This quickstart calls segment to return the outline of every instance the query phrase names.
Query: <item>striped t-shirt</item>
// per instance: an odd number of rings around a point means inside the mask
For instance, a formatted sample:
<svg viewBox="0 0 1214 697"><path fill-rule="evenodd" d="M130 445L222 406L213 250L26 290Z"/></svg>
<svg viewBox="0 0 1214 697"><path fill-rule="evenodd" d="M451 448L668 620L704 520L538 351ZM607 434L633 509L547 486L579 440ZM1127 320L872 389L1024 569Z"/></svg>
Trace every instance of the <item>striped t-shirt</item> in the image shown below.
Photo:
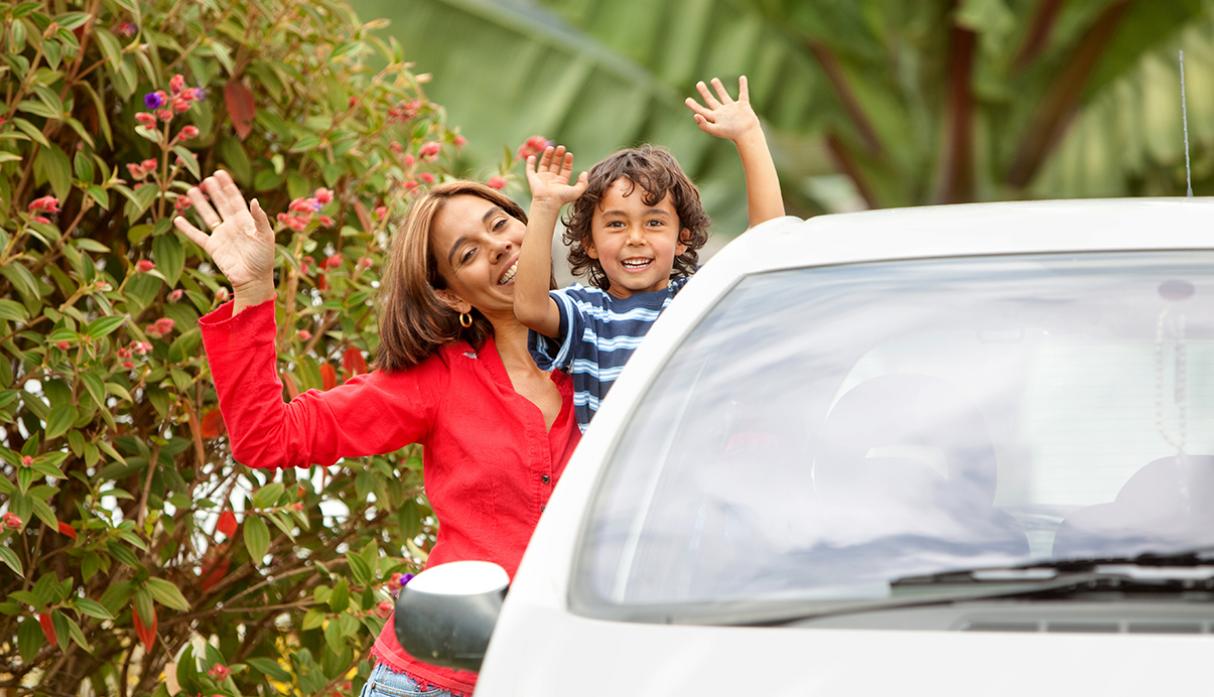
<svg viewBox="0 0 1214 697"><path fill-rule="evenodd" d="M558 307L560 320L557 338L548 338L533 331L529 332L529 349L538 366L544 370L559 369L570 373L573 381L575 414L579 427L584 431L620 372L656 319L687 281L687 276L670 280L667 288L651 292L634 294L625 299L617 298L598 288L576 285L549 292Z"/></svg>

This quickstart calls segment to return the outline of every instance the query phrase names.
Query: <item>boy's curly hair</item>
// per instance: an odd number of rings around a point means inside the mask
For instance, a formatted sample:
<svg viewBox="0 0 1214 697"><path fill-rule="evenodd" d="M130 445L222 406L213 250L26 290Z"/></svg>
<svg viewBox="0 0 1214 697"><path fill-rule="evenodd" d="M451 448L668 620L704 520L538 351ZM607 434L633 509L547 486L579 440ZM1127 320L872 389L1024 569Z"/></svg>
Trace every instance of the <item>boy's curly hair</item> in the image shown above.
<svg viewBox="0 0 1214 697"><path fill-rule="evenodd" d="M571 247L568 258L574 275L587 274L592 285L606 291L611 285L599 261L590 257L586 248L591 239L592 219L605 193L617 179L626 178L633 187L640 186L643 192L643 200L646 205L655 205L670 194L679 220L680 241L687 249L675 258L671 277L689 276L698 268L698 250L706 243L710 220L703 208L698 190L685 174L672 154L663 148L650 144L615 152L590 169L587 189L574 203L565 219L564 241Z"/></svg>

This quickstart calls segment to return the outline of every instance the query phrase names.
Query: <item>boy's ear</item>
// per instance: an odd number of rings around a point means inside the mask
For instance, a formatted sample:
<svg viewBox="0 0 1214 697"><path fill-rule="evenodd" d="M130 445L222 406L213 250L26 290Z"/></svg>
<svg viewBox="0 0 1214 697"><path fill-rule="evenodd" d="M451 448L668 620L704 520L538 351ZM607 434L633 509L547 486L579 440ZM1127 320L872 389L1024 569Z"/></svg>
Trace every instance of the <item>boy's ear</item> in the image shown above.
<svg viewBox="0 0 1214 697"><path fill-rule="evenodd" d="M471 310L471 305L465 300L457 294L448 289L442 289L434 291L439 300L457 313L469 313Z"/></svg>
<svg viewBox="0 0 1214 697"><path fill-rule="evenodd" d="M583 245L584 250L589 258L596 260L598 260L599 256L596 248L592 240L587 239Z"/></svg>
<svg viewBox="0 0 1214 697"><path fill-rule="evenodd" d="M680 230L679 241L676 247L675 254L678 256L686 252L688 248L688 242L692 237L692 233L687 227Z"/></svg>

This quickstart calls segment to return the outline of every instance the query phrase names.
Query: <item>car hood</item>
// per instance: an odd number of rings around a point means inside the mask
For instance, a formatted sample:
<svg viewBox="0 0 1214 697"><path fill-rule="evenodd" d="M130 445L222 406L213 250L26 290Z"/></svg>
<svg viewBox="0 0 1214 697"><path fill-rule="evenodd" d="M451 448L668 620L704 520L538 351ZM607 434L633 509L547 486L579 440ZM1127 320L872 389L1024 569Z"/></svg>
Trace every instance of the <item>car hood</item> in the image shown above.
<svg viewBox="0 0 1214 697"><path fill-rule="evenodd" d="M1209 676L1206 667L1214 642L1209 634L1171 635L1006 633L994 632L718 627L649 625L592 620L531 607L525 625L504 626L495 636L476 693L477 697L614 696L647 697L741 693L769 697L913 694L1008 697L1032 694L1131 696L1191 692Z"/></svg>

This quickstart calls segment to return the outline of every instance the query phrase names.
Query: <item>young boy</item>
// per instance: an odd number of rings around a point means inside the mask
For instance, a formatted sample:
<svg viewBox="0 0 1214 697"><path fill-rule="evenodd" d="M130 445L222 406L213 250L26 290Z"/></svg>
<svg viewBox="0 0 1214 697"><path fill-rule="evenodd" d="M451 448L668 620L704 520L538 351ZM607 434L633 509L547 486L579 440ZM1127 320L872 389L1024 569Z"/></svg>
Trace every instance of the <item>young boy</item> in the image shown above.
<svg viewBox="0 0 1214 697"><path fill-rule="evenodd" d="M698 267L698 249L706 242L709 220L702 207L698 191L668 151L648 145L615 152L569 185L574 157L562 147L547 148L538 162L533 155L527 159L527 175L533 196L515 279L514 310L518 319L530 329L529 348L541 369L559 368L573 375L575 416L584 431L622 368L658 316ZM785 214L776 171L759 120L749 103L746 76L739 78L739 98L732 99L718 78L712 80L715 96L702 81L696 85L705 105L689 98L685 101L702 131L735 142L746 178L750 227ZM561 206L572 201L575 206L566 221L565 242L572 244L569 258L575 274L588 273L592 287L577 285L550 292L552 237Z"/></svg>

